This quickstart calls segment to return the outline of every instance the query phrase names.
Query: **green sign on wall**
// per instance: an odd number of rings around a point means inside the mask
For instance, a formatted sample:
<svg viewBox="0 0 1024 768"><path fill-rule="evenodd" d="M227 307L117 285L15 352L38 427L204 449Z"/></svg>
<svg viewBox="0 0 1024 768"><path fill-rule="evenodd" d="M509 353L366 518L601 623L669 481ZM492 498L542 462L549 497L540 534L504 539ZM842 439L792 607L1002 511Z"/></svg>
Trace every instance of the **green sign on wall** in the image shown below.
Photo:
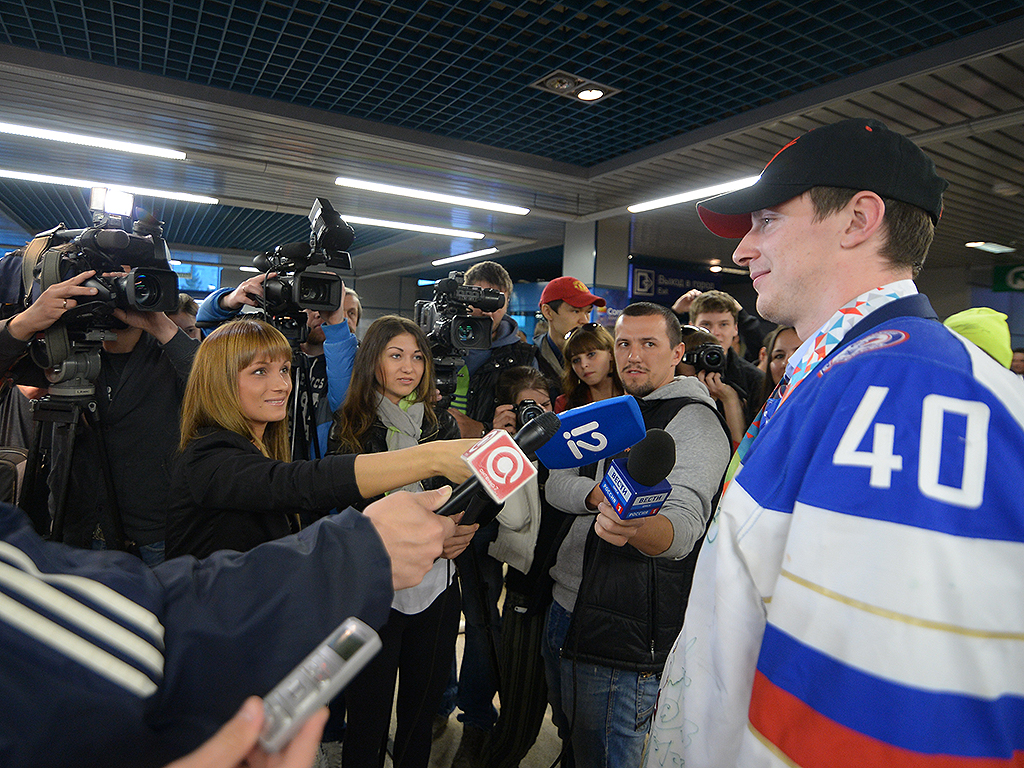
<svg viewBox="0 0 1024 768"><path fill-rule="evenodd" d="M1017 265L1015 266L995 266L993 269L993 279L992 290L995 292L1018 291L1024 291L1024 265Z"/></svg>

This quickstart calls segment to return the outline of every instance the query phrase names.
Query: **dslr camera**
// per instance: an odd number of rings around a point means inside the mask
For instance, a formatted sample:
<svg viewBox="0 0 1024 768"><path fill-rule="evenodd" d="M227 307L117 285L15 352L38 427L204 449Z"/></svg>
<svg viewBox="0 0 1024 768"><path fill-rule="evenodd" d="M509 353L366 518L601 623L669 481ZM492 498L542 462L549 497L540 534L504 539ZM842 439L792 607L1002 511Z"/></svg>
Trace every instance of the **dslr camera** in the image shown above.
<svg viewBox="0 0 1024 768"><path fill-rule="evenodd" d="M534 399L525 399L515 406L514 411L516 414L516 429L517 431L534 419L542 415L546 411Z"/></svg>
<svg viewBox="0 0 1024 768"><path fill-rule="evenodd" d="M430 344L434 363L437 387L441 396L442 407L447 407L455 390L457 373L462 364L462 354L469 349L489 349L491 342L492 321L486 317L472 317L470 308L474 307L484 312L493 312L505 305L505 296L498 290L464 285L464 272L452 271L448 277L435 282L433 299L429 301L418 300L415 305L415 320L423 330Z"/></svg>
<svg viewBox="0 0 1024 768"><path fill-rule="evenodd" d="M705 343L700 345L693 350L684 352L682 362L692 365L698 373L702 371L724 373L726 366L726 354L721 344Z"/></svg>
<svg viewBox="0 0 1024 768"><path fill-rule="evenodd" d="M309 240L280 245L255 257L252 264L263 273L276 272L276 276L267 278L264 282L263 309L270 321L288 336L304 335L306 326L303 310L333 312L342 305L342 279L337 274L308 269L319 264L344 271L352 271L352 259L347 250L354 241L355 233L326 198L316 198L308 217L311 227Z"/></svg>

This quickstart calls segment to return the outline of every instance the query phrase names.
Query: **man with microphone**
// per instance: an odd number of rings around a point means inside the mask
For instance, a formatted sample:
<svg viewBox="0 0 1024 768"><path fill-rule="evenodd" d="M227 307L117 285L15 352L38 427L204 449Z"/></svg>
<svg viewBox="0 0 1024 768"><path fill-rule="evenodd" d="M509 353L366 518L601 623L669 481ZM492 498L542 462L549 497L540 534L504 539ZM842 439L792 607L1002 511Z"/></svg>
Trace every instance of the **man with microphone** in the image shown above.
<svg viewBox="0 0 1024 768"><path fill-rule="evenodd" d="M695 378L675 377L675 368L684 353L679 322L668 307L640 302L626 307L614 328L616 366L626 392L637 399L647 429L664 428L674 441L677 459L667 478L672 491L657 514L623 520L608 503L600 485L611 457L577 469L552 470L546 488L548 502L577 517L563 541L551 574L555 582L544 647L550 697L561 737L570 742L576 766L638 765L663 663L683 621L695 560L730 453L730 441L705 386Z"/></svg>

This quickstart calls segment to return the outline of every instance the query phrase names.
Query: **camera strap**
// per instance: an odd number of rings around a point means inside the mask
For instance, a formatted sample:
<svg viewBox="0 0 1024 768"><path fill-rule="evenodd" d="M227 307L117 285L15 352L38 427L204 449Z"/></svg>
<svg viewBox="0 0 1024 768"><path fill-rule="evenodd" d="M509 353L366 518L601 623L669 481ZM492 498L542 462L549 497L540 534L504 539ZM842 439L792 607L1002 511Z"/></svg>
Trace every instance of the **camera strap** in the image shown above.
<svg viewBox="0 0 1024 768"><path fill-rule="evenodd" d="M54 367L66 361L71 353L71 346L66 326L63 322L56 322L44 331L45 347L43 355L46 368ZM74 246L69 245L47 250L42 257L40 272L40 281L43 292L49 287L60 282L60 265L64 251Z"/></svg>
<svg viewBox="0 0 1024 768"><path fill-rule="evenodd" d="M26 305L29 303L36 275L35 274L37 263L41 257L49 248L53 234L59 230L64 229L64 224L62 223L52 229L37 235L25 246L23 253L22 273L23 299Z"/></svg>

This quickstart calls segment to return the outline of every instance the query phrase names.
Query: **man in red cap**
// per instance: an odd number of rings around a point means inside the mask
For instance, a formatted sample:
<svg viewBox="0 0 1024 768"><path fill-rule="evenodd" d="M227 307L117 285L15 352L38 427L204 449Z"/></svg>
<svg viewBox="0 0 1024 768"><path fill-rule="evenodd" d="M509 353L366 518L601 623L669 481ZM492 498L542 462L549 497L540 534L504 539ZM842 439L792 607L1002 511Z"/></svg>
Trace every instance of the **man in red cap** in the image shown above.
<svg viewBox="0 0 1024 768"><path fill-rule="evenodd" d="M537 348L537 367L554 384L551 394L552 400L561 393L560 382L563 369L563 350L568 333L589 321L592 308L606 306L605 300L591 293L583 282L571 276L562 276L549 282L542 293L540 301L540 310L548 325L548 333L535 341Z"/></svg>
<svg viewBox="0 0 1024 768"><path fill-rule="evenodd" d="M1017 609L1024 589L1024 513L1019 490L1024 481L1024 395L1011 373L970 342L945 328L913 282L930 247L947 183L914 143L875 120L848 119L803 134L777 153L753 186L702 202L697 209L704 224L719 236L741 238L732 259L751 273L761 316L795 328L803 343L789 359L786 376L744 437L727 475L727 485L696 565L685 621L664 671L645 765L768 766L1012 765L1024 758L1024 613Z"/></svg>

